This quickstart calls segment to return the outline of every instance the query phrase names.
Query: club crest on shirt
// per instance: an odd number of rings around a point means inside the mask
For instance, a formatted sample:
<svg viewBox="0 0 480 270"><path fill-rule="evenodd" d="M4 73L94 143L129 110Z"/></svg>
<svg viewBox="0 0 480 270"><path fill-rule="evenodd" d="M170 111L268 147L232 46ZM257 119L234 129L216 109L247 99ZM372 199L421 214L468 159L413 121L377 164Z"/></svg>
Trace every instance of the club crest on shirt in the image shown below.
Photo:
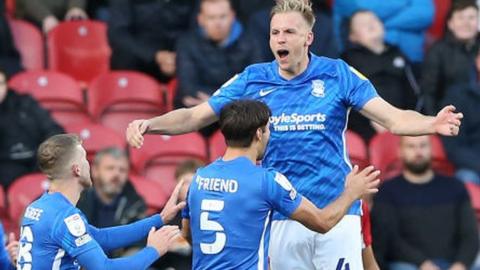
<svg viewBox="0 0 480 270"><path fill-rule="evenodd" d="M323 80L312 80L312 89L311 94L316 97L324 97L325 95L325 84Z"/></svg>
<svg viewBox="0 0 480 270"><path fill-rule="evenodd" d="M86 227L79 213L76 214L72 215L64 219L65 224L66 224L69 231L73 236L79 237L85 234L86 232Z"/></svg>

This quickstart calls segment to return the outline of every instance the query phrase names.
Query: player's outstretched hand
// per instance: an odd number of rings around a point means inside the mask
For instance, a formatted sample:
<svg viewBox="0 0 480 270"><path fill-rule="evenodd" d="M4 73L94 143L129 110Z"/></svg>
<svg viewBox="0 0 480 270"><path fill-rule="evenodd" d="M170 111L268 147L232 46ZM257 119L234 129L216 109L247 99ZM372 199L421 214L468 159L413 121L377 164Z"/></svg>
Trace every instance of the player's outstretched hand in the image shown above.
<svg viewBox="0 0 480 270"><path fill-rule="evenodd" d="M178 226L172 226L168 225L162 227L158 230L155 231L155 228L152 227L148 235L147 241L147 245L156 249L160 256L163 256L176 241L180 235L180 231Z"/></svg>
<svg viewBox="0 0 480 270"><path fill-rule="evenodd" d="M139 148L143 145L144 138L143 136L147 131L150 125L150 121L148 120L140 119L142 120L135 120L130 123L127 128L126 133L126 137L127 141L132 147Z"/></svg>
<svg viewBox="0 0 480 270"><path fill-rule="evenodd" d="M8 237L8 243L6 247L6 249L9 255L10 260L13 265L15 265L17 261L19 248L19 242L16 240L15 235L14 233L10 233Z"/></svg>
<svg viewBox="0 0 480 270"><path fill-rule="evenodd" d="M463 119L463 115L461 112L457 113L455 112L456 108L452 105L448 105L443 108L437 115L434 120L433 124L436 132L439 134L446 136L454 136L458 135L461 122L462 117Z"/></svg>
<svg viewBox="0 0 480 270"><path fill-rule="evenodd" d="M171 196L165 205L160 215L164 223L165 224L172 220L177 214L178 212L186 206L186 202L184 201L179 202L179 194L182 186L184 182L182 179L176 186Z"/></svg>
<svg viewBox="0 0 480 270"><path fill-rule="evenodd" d="M361 171L359 173L359 168L356 164L352 171L347 175L346 182L346 187L345 191L351 194L354 198L359 199L364 196L370 194L378 192L378 187L380 183L378 177L380 174L380 170L375 170L373 166L369 166Z"/></svg>

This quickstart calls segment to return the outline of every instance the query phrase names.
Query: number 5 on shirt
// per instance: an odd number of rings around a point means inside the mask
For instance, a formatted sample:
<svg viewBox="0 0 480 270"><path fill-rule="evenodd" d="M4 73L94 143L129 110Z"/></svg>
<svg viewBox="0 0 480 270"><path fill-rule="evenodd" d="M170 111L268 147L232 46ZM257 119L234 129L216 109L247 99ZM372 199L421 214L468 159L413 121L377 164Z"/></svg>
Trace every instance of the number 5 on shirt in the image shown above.
<svg viewBox="0 0 480 270"><path fill-rule="evenodd" d="M223 249L225 245L226 241L226 236L223 226L219 223L215 221L209 220L209 212L219 212L223 210L224 206L224 201L218 200L214 200L204 199L201 203L200 225L200 229L203 231L216 231L216 238L215 242L211 243L200 243L200 247L203 254L216 254L220 253Z"/></svg>

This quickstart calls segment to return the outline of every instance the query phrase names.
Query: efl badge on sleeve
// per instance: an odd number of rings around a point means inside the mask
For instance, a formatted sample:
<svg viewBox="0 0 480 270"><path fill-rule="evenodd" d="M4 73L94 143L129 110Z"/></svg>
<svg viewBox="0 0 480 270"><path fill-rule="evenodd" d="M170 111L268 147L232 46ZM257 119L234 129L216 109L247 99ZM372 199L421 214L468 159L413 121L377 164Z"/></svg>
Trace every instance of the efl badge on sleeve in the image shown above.
<svg viewBox="0 0 480 270"><path fill-rule="evenodd" d="M78 237L84 235L86 232L86 227L79 213L76 214L72 215L64 219L64 221L66 224L69 231L73 236Z"/></svg>

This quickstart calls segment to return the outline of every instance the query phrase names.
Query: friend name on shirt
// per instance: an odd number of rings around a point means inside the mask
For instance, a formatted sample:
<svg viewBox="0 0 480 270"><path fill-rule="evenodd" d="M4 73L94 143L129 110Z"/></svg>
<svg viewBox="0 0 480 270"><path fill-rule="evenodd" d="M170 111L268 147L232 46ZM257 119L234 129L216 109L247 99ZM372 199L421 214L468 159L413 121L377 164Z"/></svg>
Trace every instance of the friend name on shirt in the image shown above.
<svg viewBox="0 0 480 270"><path fill-rule="evenodd" d="M201 189L210 191L225 192L234 193L238 191L239 186L237 181L233 179L212 178L202 177L198 175L197 174L196 181L199 191Z"/></svg>
<svg viewBox="0 0 480 270"><path fill-rule="evenodd" d="M43 209L34 208L32 207L28 207L25 212L24 216L27 218L32 219L38 221L39 221L40 218L43 211Z"/></svg>

